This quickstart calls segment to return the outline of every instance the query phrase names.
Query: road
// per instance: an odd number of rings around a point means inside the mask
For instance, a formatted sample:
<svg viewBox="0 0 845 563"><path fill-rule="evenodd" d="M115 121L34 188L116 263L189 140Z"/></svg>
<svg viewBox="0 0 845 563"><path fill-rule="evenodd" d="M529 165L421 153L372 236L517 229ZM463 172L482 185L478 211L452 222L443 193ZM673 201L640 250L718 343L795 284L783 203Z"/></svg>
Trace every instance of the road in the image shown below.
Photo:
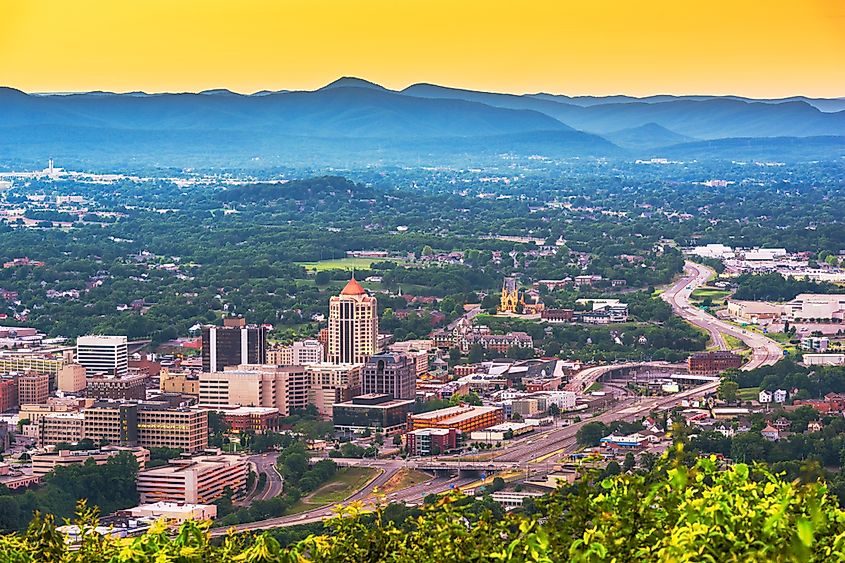
<svg viewBox="0 0 845 563"><path fill-rule="evenodd" d="M267 500L276 497L282 492L283 484L282 478L276 469L275 464L279 452L269 452L267 453L250 456L250 460L255 466L258 474L264 473L267 477L265 488L252 499L257 500Z"/></svg>
<svg viewBox="0 0 845 563"><path fill-rule="evenodd" d="M653 410L668 408L679 404L684 400L715 392L720 383L716 381L668 396L652 397L626 397L610 409L594 417L568 426L551 428L512 441L491 457L496 463L513 462L514 466L528 470L544 468L562 456L577 449L576 435L579 428L589 422L611 422L615 420L632 421L643 417ZM708 332L716 346L723 350L728 349L723 335L730 335L743 341L752 351L751 359L741 368L747 371L764 365L772 365L783 357L782 348L774 341L762 335L733 326L693 306L689 301L690 294L709 280L714 271L688 260L685 264L685 274L661 295L672 307L674 312L686 320ZM371 508L377 502L372 490L383 485L402 467L412 467L413 463L396 460L354 460L351 465L378 467L383 471L363 488L345 500L343 504L361 500L366 508ZM476 477L436 477L430 481L390 494L388 501L414 503L429 494L442 492L474 482ZM322 521L334 514L332 507L323 507L308 512L234 526L235 531L260 530ZM608 370L629 365L621 364L612 366L599 366L578 374L574 385L581 391ZM228 529L219 528L212 530L212 536L224 535ZM441 456L442 460L459 461L461 456ZM261 498L270 498L272 492L269 487ZM281 480L277 485L281 491Z"/></svg>
<svg viewBox="0 0 845 563"><path fill-rule="evenodd" d="M229 530L240 532L263 530L319 522L332 517L335 513L334 504L297 514L242 524L225 528L214 528L209 532L215 537L226 535ZM431 480L388 495L387 502L419 503L427 495L445 492L453 488L459 488L477 480L477 477L436 477ZM345 505L355 501L361 501L364 510L371 510L379 500L374 493L375 488L383 486L403 465L401 460L360 460L362 465L381 468L381 473L364 487L341 503Z"/></svg>
<svg viewBox="0 0 845 563"><path fill-rule="evenodd" d="M714 273L710 268L690 261L685 261L685 274L660 296L671 305L675 313L691 323L707 331L717 346L723 350L728 349L723 335L727 334L743 341L752 351L752 357L741 369L750 370L766 365L772 365L783 358L783 350L777 342L761 334L740 328L719 319L692 305L689 300L690 294L709 280Z"/></svg>

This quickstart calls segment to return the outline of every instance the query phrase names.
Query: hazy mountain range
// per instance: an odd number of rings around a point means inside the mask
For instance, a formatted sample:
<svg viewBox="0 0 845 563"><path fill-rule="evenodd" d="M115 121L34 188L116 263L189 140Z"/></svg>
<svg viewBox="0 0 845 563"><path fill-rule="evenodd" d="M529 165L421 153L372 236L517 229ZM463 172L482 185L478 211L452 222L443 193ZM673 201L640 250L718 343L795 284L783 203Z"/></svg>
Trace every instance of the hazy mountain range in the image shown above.
<svg viewBox="0 0 845 563"><path fill-rule="evenodd" d="M757 100L730 96L573 97L545 94L517 95L480 92L419 83L397 92L358 78L343 78L315 91L266 91L246 96L225 90L170 94L88 92L75 94L31 94L0 87L0 150L9 160L43 160L48 156L78 161L141 162L163 165L193 165L217 161L222 165L247 162L302 163L321 158L333 161L439 161L509 153L536 154L551 157L582 156L701 156L752 158L782 151L800 158L825 158L845 155L845 98Z"/></svg>

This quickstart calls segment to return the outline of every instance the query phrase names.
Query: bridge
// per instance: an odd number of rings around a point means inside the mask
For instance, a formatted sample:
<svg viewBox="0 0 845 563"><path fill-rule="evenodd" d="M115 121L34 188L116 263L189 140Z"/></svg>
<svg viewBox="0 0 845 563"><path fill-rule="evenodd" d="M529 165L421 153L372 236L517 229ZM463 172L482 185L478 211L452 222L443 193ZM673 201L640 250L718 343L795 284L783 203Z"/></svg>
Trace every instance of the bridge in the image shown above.
<svg viewBox="0 0 845 563"><path fill-rule="evenodd" d="M352 458L332 458L339 467L362 467L391 468L395 466L415 470L438 472L442 471L455 472L467 472L490 473L512 470L528 469L529 465L527 461L511 461L489 460L484 461L466 460L458 458L442 459L430 457L402 460L364 459ZM531 472L560 470L563 465L553 462L544 462L542 463L530 463ZM312 463L326 458L311 458L310 462Z"/></svg>
<svg viewBox="0 0 845 563"><path fill-rule="evenodd" d="M582 393L597 381L605 381L619 377L629 377L633 375L652 374L656 372L667 375L676 374L680 371L687 372L686 364L673 364L668 362L658 361L656 362L633 362L591 367L585 369L574 375L570 381L566 384L565 389L571 391Z"/></svg>

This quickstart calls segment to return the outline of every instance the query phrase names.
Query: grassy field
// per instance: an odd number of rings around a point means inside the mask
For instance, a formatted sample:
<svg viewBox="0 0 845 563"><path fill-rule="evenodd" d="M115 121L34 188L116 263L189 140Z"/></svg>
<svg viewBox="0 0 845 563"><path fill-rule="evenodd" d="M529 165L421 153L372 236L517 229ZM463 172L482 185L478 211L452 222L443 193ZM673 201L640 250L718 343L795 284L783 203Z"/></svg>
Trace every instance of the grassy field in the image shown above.
<svg viewBox="0 0 845 563"><path fill-rule="evenodd" d="M374 262L390 261L397 262L401 260L384 258L349 258L334 259L311 262L297 262L296 264L304 267L310 271L318 271L338 269L341 270L351 270L355 269L362 270L368 270Z"/></svg>
<svg viewBox="0 0 845 563"><path fill-rule="evenodd" d="M748 348L746 344L740 339L731 335L727 334L723 334L723 337L729 349L734 350L740 350Z"/></svg>
<svg viewBox="0 0 845 563"><path fill-rule="evenodd" d="M692 302L701 302L708 298L709 298L714 305L723 305L726 299L731 293L730 291L709 287L702 287L692 292L690 296Z"/></svg>
<svg viewBox="0 0 845 563"><path fill-rule="evenodd" d="M301 500L289 509L285 514L295 514L308 511L328 505L340 503L360 489L379 474L380 470L373 468L349 467L339 469L333 479L324 484L312 493Z"/></svg>
<svg viewBox="0 0 845 563"><path fill-rule="evenodd" d="M431 480L433 477L429 474L420 471L407 469L401 469L394 475L380 488L379 492L387 494L403 490L408 488Z"/></svg>
<svg viewBox="0 0 845 563"><path fill-rule="evenodd" d="M757 400L759 395L760 387L751 387L749 388L740 388L737 392L737 396L740 400L744 401Z"/></svg>

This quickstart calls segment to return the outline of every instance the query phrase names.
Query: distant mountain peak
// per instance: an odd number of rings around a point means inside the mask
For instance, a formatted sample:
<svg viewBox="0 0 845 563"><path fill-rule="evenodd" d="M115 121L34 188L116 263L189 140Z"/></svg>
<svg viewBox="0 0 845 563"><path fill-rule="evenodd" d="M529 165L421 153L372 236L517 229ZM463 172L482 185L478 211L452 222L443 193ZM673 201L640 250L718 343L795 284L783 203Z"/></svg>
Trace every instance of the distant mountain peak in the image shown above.
<svg viewBox="0 0 845 563"><path fill-rule="evenodd" d="M238 96L240 95L228 89L222 88L217 89L210 89L199 92L200 95L208 95L229 96Z"/></svg>
<svg viewBox="0 0 845 563"><path fill-rule="evenodd" d="M325 90L337 88L351 87L356 88L363 88L383 91L387 91L389 90L380 85L360 78L354 77L344 76L320 88L320 90Z"/></svg>

